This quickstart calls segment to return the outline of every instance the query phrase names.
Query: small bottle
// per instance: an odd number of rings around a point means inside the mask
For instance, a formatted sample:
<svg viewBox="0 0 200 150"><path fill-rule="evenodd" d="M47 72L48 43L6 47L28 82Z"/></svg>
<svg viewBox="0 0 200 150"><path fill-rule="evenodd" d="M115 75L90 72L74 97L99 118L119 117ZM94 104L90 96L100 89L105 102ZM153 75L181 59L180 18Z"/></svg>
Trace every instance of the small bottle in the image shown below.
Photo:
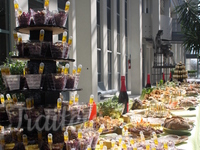
<svg viewBox="0 0 200 150"><path fill-rule="evenodd" d="M65 12L66 14L69 10L70 5L70 1L67 1L65 5Z"/></svg>
<svg viewBox="0 0 200 150"><path fill-rule="evenodd" d="M4 134L0 134L0 143L1 145L5 145L5 141Z"/></svg>
<svg viewBox="0 0 200 150"><path fill-rule="evenodd" d="M107 150L107 146L103 146L103 150Z"/></svg>
<svg viewBox="0 0 200 150"><path fill-rule="evenodd" d="M103 148L103 141L100 141L99 146L100 144L100 149L102 150Z"/></svg>
<svg viewBox="0 0 200 150"><path fill-rule="evenodd" d="M65 32L67 31L63 32L62 43L65 44L67 39L67 32Z"/></svg>
<svg viewBox="0 0 200 150"><path fill-rule="evenodd" d="M26 134L23 134L22 139L23 139L23 143L26 147L28 144L28 139Z"/></svg>
<svg viewBox="0 0 200 150"><path fill-rule="evenodd" d="M38 140L41 141L42 139L42 131L38 131Z"/></svg>
<svg viewBox="0 0 200 150"><path fill-rule="evenodd" d="M126 144L123 140L121 143L121 148L122 146L123 150L126 150L127 148Z"/></svg>
<svg viewBox="0 0 200 150"><path fill-rule="evenodd" d="M170 71L169 81L172 82L172 75Z"/></svg>
<svg viewBox="0 0 200 150"><path fill-rule="evenodd" d="M69 138L68 136L68 132L66 130L64 133L64 141L65 143L68 142Z"/></svg>
<svg viewBox="0 0 200 150"><path fill-rule="evenodd" d="M120 135L117 137L119 145L121 145L122 141L122 136Z"/></svg>
<svg viewBox="0 0 200 150"><path fill-rule="evenodd" d="M14 0L14 7L15 11L18 10L19 6L18 1L16 0Z"/></svg>
<svg viewBox="0 0 200 150"><path fill-rule="evenodd" d="M61 68L61 74L64 74L65 67L63 65Z"/></svg>
<svg viewBox="0 0 200 150"><path fill-rule="evenodd" d="M166 142L163 143L164 150L168 150L168 143Z"/></svg>
<svg viewBox="0 0 200 150"><path fill-rule="evenodd" d="M93 120L89 121L89 127L92 128L93 128Z"/></svg>
<svg viewBox="0 0 200 150"><path fill-rule="evenodd" d="M72 70L73 77L76 73L76 65L73 66L73 72Z"/></svg>
<svg viewBox="0 0 200 150"><path fill-rule="evenodd" d="M33 108L34 104L34 99L35 98L31 97L31 105Z"/></svg>
<svg viewBox="0 0 200 150"><path fill-rule="evenodd" d="M27 63L23 69L23 75L24 75L28 74L29 70L27 66Z"/></svg>
<svg viewBox="0 0 200 150"><path fill-rule="evenodd" d="M71 46L72 42L72 36L70 36L68 40L68 46Z"/></svg>
<svg viewBox="0 0 200 150"><path fill-rule="evenodd" d="M147 83L145 87L146 88L151 88L150 78L150 74L148 74L147 77Z"/></svg>
<svg viewBox="0 0 200 150"><path fill-rule="evenodd" d="M59 93L59 97L61 100L62 102L64 98L62 94L63 93Z"/></svg>
<svg viewBox="0 0 200 150"><path fill-rule="evenodd" d="M79 94L76 93L75 96L75 103L78 104L79 100Z"/></svg>
<svg viewBox="0 0 200 150"><path fill-rule="evenodd" d="M135 143L133 146L133 150L137 150L137 147Z"/></svg>
<svg viewBox="0 0 200 150"><path fill-rule="evenodd" d="M48 135L48 144L50 144L50 146L53 142L53 136L50 132Z"/></svg>
<svg viewBox="0 0 200 150"><path fill-rule="evenodd" d="M39 74L43 74L44 70L44 63L42 61L39 66Z"/></svg>
<svg viewBox="0 0 200 150"><path fill-rule="evenodd" d="M158 145L158 141L157 136L155 132L152 133L153 137L153 140L155 145Z"/></svg>
<svg viewBox="0 0 200 150"><path fill-rule="evenodd" d="M88 145L87 148L87 150L92 150L90 145Z"/></svg>
<svg viewBox="0 0 200 150"><path fill-rule="evenodd" d="M4 96L2 93L0 97L1 97L1 104L4 104L5 101Z"/></svg>
<svg viewBox="0 0 200 150"><path fill-rule="evenodd" d="M82 139L82 130L80 128L78 131L78 139Z"/></svg>
<svg viewBox="0 0 200 150"><path fill-rule="evenodd" d="M119 98L118 102L121 103L125 104L125 108L124 109L123 114L127 113L129 110L128 106L129 108L129 100L126 88L125 83L125 76L121 76L121 87L120 91Z"/></svg>
<svg viewBox="0 0 200 150"><path fill-rule="evenodd" d="M32 106L32 103L31 98L27 98L26 101L26 106L29 110Z"/></svg>
<svg viewBox="0 0 200 150"><path fill-rule="evenodd" d="M20 34L18 37L18 43L22 43L22 36Z"/></svg>
<svg viewBox="0 0 200 150"><path fill-rule="evenodd" d="M150 143L148 142L146 142L146 150L150 150Z"/></svg>
<svg viewBox="0 0 200 150"><path fill-rule="evenodd" d="M140 131L140 136L141 142L145 142L145 138L143 133L144 132Z"/></svg>
<svg viewBox="0 0 200 150"><path fill-rule="evenodd" d="M133 145L135 144L133 143L135 143L133 138L130 138L130 144Z"/></svg>
<svg viewBox="0 0 200 150"><path fill-rule="evenodd" d="M44 5L44 7L47 11L49 8L49 0L45 0Z"/></svg>
<svg viewBox="0 0 200 150"><path fill-rule="evenodd" d="M41 42L45 41L44 40L44 36L45 32L42 28L40 31L39 40Z"/></svg>
<svg viewBox="0 0 200 150"><path fill-rule="evenodd" d="M66 76L69 72L69 64L66 64L64 69L64 73Z"/></svg>
<svg viewBox="0 0 200 150"><path fill-rule="evenodd" d="M69 99L69 104L70 106L73 105L74 101L74 93L71 93L70 100Z"/></svg>
<svg viewBox="0 0 200 150"><path fill-rule="evenodd" d="M17 103L18 101L17 96L16 98L16 94L13 94L12 97L14 103Z"/></svg>
<svg viewBox="0 0 200 150"><path fill-rule="evenodd" d="M62 101L61 98L58 98L57 101L57 109L60 110L61 110L62 105Z"/></svg>
<svg viewBox="0 0 200 150"><path fill-rule="evenodd" d="M18 38L17 32L15 31L13 31L13 33L14 41L17 42Z"/></svg>
<svg viewBox="0 0 200 150"><path fill-rule="evenodd" d="M111 146L113 149L116 143L116 141L115 140L111 140Z"/></svg>
<svg viewBox="0 0 200 150"><path fill-rule="evenodd" d="M163 72L163 83L165 83L165 74Z"/></svg>
<svg viewBox="0 0 200 150"><path fill-rule="evenodd" d="M11 98L10 94L6 94L7 100L10 101L11 99Z"/></svg>
<svg viewBox="0 0 200 150"><path fill-rule="evenodd" d="M78 66L77 73L80 74L82 69L82 65L80 63Z"/></svg>
<svg viewBox="0 0 200 150"><path fill-rule="evenodd" d="M104 124L101 124L101 125L98 131L100 134L102 133L104 128L105 128Z"/></svg>
<svg viewBox="0 0 200 150"><path fill-rule="evenodd" d="M93 93L90 97L89 101L89 105L93 105L94 100L94 96Z"/></svg>
<svg viewBox="0 0 200 150"><path fill-rule="evenodd" d="M89 124L89 122L87 120L84 124L84 128L88 128Z"/></svg>

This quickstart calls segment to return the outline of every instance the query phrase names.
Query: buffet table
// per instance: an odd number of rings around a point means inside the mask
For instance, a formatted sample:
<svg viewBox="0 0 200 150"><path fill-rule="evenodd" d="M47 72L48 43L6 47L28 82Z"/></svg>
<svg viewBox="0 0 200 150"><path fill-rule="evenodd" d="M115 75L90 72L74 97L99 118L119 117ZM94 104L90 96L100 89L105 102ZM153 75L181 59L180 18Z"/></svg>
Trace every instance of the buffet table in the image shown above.
<svg viewBox="0 0 200 150"><path fill-rule="evenodd" d="M199 106L195 109L197 110L194 110L196 114L196 117L187 117L193 120L195 120L195 125L191 133L191 136L189 136L188 141L184 143L177 146L177 148L187 150L199 150L200 148L200 129L199 131L200 127L200 111Z"/></svg>

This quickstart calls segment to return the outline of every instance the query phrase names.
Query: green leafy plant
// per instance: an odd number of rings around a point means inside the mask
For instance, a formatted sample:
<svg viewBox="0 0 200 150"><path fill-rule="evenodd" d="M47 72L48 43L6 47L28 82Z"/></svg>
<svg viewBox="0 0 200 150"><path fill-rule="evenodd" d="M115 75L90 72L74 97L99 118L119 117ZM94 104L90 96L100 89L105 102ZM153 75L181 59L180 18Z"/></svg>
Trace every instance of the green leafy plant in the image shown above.
<svg viewBox="0 0 200 150"><path fill-rule="evenodd" d="M185 47L187 52L188 50L190 53L199 54L200 46L200 20L199 16L200 14L199 7L199 3L191 1L193 0L189 0L187 1L183 1L183 3L175 8L175 13L179 15L178 20L181 25L181 31L184 35L183 44Z"/></svg>

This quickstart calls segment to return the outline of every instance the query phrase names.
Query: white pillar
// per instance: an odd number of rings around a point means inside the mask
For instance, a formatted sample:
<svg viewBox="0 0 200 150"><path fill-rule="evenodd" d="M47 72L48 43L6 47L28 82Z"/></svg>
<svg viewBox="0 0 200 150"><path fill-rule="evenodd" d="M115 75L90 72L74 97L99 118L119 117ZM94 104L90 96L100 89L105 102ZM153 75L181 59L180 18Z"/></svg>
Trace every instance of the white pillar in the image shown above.
<svg viewBox="0 0 200 150"><path fill-rule="evenodd" d="M49 3L49 9L50 11L57 10L58 10L58 0L54 0L52 1L50 0ZM58 41L58 35L53 35L52 39L54 43ZM28 3L28 2L27 1L27 3Z"/></svg>
<svg viewBox="0 0 200 150"><path fill-rule="evenodd" d="M117 78L118 80L117 67L117 2L116 0L112 0L111 3L111 42L112 58L112 88L117 89L118 89L118 82Z"/></svg>
<svg viewBox="0 0 200 150"><path fill-rule="evenodd" d="M73 64L76 65L78 64L76 64L77 60L77 56L76 52L77 54L76 47L76 13L75 2L74 0L70 0L70 6L68 18L69 22L68 20L69 24L69 29L68 36L72 36L73 37L72 44L69 57L76 60L75 61ZM71 67L70 70L72 73L73 66L71 62L71 66L70 64Z"/></svg>
<svg viewBox="0 0 200 150"><path fill-rule="evenodd" d="M152 0L152 7L151 11L152 9L152 14L151 18L152 22L152 33L154 40L155 38L157 33L160 28L160 0Z"/></svg>
<svg viewBox="0 0 200 150"><path fill-rule="evenodd" d="M80 97L80 101L87 102L89 101L90 94L94 94L94 98L96 102L97 100L97 49L97 27L96 29L97 23L97 19L96 21L97 13L96 15L97 9L96 4L96 0L80 0L75 2L76 14L76 39L77 59L77 64L82 64L83 66L81 74L81 78L79 82L79 87L83 88L83 91L79 92Z"/></svg>
<svg viewBox="0 0 200 150"><path fill-rule="evenodd" d="M125 76L126 74L126 58L125 55L126 57L125 43L126 45L125 40L125 0L120 0L120 42L121 58L121 76Z"/></svg>
<svg viewBox="0 0 200 150"><path fill-rule="evenodd" d="M131 74L132 78L131 83L131 93L134 94L141 94L142 88L142 0L138 0L134 1L132 0L128 0L128 23L128 48L131 53Z"/></svg>
<svg viewBox="0 0 200 150"><path fill-rule="evenodd" d="M107 49L108 51L107 42L107 1L103 0L104 1L100 1L100 21L101 37L101 42L102 62L103 66L102 64L102 76L105 88L107 89L108 87L108 56Z"/></svg>

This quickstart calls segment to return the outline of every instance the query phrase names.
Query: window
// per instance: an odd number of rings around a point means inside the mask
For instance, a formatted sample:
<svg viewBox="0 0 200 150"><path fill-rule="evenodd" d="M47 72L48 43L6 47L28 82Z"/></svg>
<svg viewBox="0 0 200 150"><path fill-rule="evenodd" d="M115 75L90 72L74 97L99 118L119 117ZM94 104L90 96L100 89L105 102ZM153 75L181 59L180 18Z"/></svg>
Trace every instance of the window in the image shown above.
<svg viewBox="0 0 200 150"><path fill-rule="evenodd" d="M9 9L10 1L4 0L2 1L0 1L0 21L1 19L0 24L0 40L1 38L0 47L0 53L1 51L0 60L0 64L2 64L7 56L8 56L8 52L11 50L10 45L11 38L10 37L10 27L9 23L10 25L9 18L10 18Z"/></svg>
<svg viewBox="0 0 200 150"><path fill-rule="evenodd" d="M121 78L120 79L121 73L120 74L121 66L121 54L117 54L117 61L118 65L117 70L118 78L117 82L118 80L118 90L120 90L120 86Z"/></svg>
<svg viewBox="0 0 200 150"><path fill-rule="evenodd" d="M128 46L127 31L127 0L125 0L125 49L126 53L125 51L126 55L126 86L128 89Z"/></svg>
<svg viewBox="0 0 200 150"><path fill-rule="evenodd" d="M28 2L29 10L30 8L35 9L43 9L44 7L44 0L29 0Z"/></svg>
<svg viewBox="0 0 200 150"><path fill-rule="evenodd" d="M98 82L101 82L102 81L101 76L102 71L101 70L101 50L98 49L97 52L97 62L98 66L97 64L98 78Z"/></svg>
<svg viewBox="0 0 200 150"><path fill-rule="evenodd" d="M101 32L100 27L100 0L97 0L97 72L98 82L101 82L102 80L101 76L102 74L102 64L101 66L102 62L102 58L101 45L101 36L100 32L101 34L100 30Z"/></svg>
<svg viewBox="0 0 200 150"><path fill-rule="evenodd" d="M111 89L112 87L112 52L108 52L108 89Z"/></svg>

